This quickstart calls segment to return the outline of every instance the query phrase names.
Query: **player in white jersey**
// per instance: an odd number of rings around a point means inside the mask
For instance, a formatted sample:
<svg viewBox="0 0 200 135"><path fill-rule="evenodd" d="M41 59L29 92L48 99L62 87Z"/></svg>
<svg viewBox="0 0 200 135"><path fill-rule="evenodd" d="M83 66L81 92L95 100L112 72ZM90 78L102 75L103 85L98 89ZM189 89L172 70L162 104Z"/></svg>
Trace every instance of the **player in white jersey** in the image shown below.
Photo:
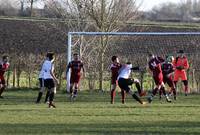
<svg viewBox="0 0 200 135"><path fill-rule="evenodd" d="M54 59L54 53L49 52L48 54L47 52L47 61L46 59L43 65L43 69L44 73L43 72L44 82L44 86L48 89L49 93L49 108L53 107L53 108L57 107L53 104L54 96L55 92L56 94L56 87L55 83L59 84L58 83L58 79L55 76L54 71L54 67L53 63Z"/></svg>
<svg viewBox="0 0 200 135"><path fill-rule="evenodd" d="M140 86L139 81L138 79L131 79L130 76L132 70L139 70L139 67L132 67L132 64L129 62L127 62L119 71L118 80L118 84L121 89L122 97L122 102L124 105L125 101L125 93L127 93L131 95L132 95L133 98L137 101L142 104L144 104L146 103L142 101L136 94L137 93L133 93L133 92L129 86L129 85L133 85L131 84L135 83L138 90L139 95L140 94L144 92L142 91Z"/></svg>
<svg viewBox="0 0 200 135"><path fill-rule="evenodd" d="M43 64L39 74L39 80L40 90L38 94L38 96L36 102L36 103L40 103L40 101L45 90L44 81L44 66L43 68L44 62ZM45 96L45 101L44 102L46 103L48 99L49 95L49 91L47 89L46 98ZM45 59L48 60L48 58Z"/></svg>

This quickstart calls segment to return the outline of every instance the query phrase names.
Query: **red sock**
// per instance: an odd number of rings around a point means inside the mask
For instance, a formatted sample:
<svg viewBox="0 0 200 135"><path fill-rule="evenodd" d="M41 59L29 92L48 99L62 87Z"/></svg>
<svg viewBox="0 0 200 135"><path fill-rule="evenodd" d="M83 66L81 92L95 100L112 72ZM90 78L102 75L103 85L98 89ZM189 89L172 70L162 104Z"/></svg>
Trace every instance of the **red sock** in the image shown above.
<svg viewBox="0 0 200 135"><path fill-rule="evenodd" d="M188 86L185 86L185 93L188 93L189 91L189 90Z"/></svg>

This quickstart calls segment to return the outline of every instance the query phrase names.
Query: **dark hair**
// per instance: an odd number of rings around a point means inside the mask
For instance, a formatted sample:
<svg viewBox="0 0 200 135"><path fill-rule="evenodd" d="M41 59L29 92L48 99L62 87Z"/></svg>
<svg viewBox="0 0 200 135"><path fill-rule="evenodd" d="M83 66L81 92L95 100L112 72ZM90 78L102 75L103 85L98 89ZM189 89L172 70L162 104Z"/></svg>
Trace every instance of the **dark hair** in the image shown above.
<svg viewBox="0 0 200 135"><path fill-rule="evenodd" d="M3 60L9 57L7 55L6 56L5 54L2 58Z"/></svg>
<svg viewBox="0 0 200 135"><path fill-rule="evenodd" d="M74 53L73 55L78 55L78 53Z"/></svg>
<svg viewBox="0 0 200 135"><path fill-rule="evenodd" d="M130 62L125 63L128 64L128 65L132 63Z"/></svg>
<svg viewBox="0 0 200 135"><path fill-rule="evenodd" d="M47 57L48 57L50 61L54 58L54 53L52 52L48 52L46 56Z"/></svg>
<svg viewBox="0 0 200 135"><path fill-rule="evenodd" d="M116 56L112 56L112 62L113 62L119 57Z"/></svg>
<svg viewBox="0 0 200 135"><path fill-rule="evenodd" d="M183 54L185 52L182 50L180 50L176 53Z"/></svg>

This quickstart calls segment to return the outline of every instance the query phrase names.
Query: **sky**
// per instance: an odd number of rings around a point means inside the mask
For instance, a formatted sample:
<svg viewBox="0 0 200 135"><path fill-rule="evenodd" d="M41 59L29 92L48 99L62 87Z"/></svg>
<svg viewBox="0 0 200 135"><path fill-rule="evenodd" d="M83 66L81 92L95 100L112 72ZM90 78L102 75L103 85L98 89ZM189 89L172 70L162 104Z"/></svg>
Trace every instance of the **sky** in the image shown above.
<svg viewBox="0 0 200 135"><path fill-rule="evenodd" d="M180 3L181 1L185 1L183 0L138 0L136 1L138 5L140 5L139 11L140 10L147 11L152 9L154 6L158 6L163 3L168 3L169 2L176 3Z"/></svg>
<svg viewBox="0 0 200 135"><path fill-rule="evenodd" d="M176 3L180 3L182 1L182 2L187 0L137 0L136 1L137 5L140 7L139 10L146 11L147 11L151 10L154 6L158 6L163 3L167 3L169 2ZM42 0L37 0L40 1L35 4L34 5L34 6L39 8L43 8L44 4L43 4ZM20 0L9 0L13 2L19 1ZM0 2L3 1L8 1L6 0L0 0ZM20 5L19 2L18 4Z"/></svg>

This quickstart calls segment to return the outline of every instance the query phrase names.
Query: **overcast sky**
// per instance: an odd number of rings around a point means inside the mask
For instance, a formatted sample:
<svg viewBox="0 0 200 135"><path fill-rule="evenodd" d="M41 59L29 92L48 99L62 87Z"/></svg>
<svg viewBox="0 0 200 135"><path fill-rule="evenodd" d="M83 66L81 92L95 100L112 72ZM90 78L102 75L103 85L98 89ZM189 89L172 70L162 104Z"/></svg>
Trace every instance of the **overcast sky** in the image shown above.
<svg viewBox="0 0 200 135"><path fill-rule="evenodd" d="M169 2L176 3L180 3L181 1L185 1L183 0L138 0L136 1L139 6L141 3L140 10L142 10L147 11L152 9L152 7L157 6L158 6L163 3L168 3Z"/></svg>
<svg viewBox="0 0 200 135"><path fill-rule="evenodd" d="M151 10L154 6L158 6L162 4L162 3L166 3L170 2L175 3L179 3L187 0L136 0L136 2L139 7L140 4L140 8L138 9L145 11ZM44 4L42 1L43 0L38 0L38 2L34 4L34 6L39 8L43 8ZM9 1L17 3L15 2L18 1L18 5L20 5L19 2L19 0L11 0ZM0 2L3 1L8 1L6 0L0 0Z"/></svg>

